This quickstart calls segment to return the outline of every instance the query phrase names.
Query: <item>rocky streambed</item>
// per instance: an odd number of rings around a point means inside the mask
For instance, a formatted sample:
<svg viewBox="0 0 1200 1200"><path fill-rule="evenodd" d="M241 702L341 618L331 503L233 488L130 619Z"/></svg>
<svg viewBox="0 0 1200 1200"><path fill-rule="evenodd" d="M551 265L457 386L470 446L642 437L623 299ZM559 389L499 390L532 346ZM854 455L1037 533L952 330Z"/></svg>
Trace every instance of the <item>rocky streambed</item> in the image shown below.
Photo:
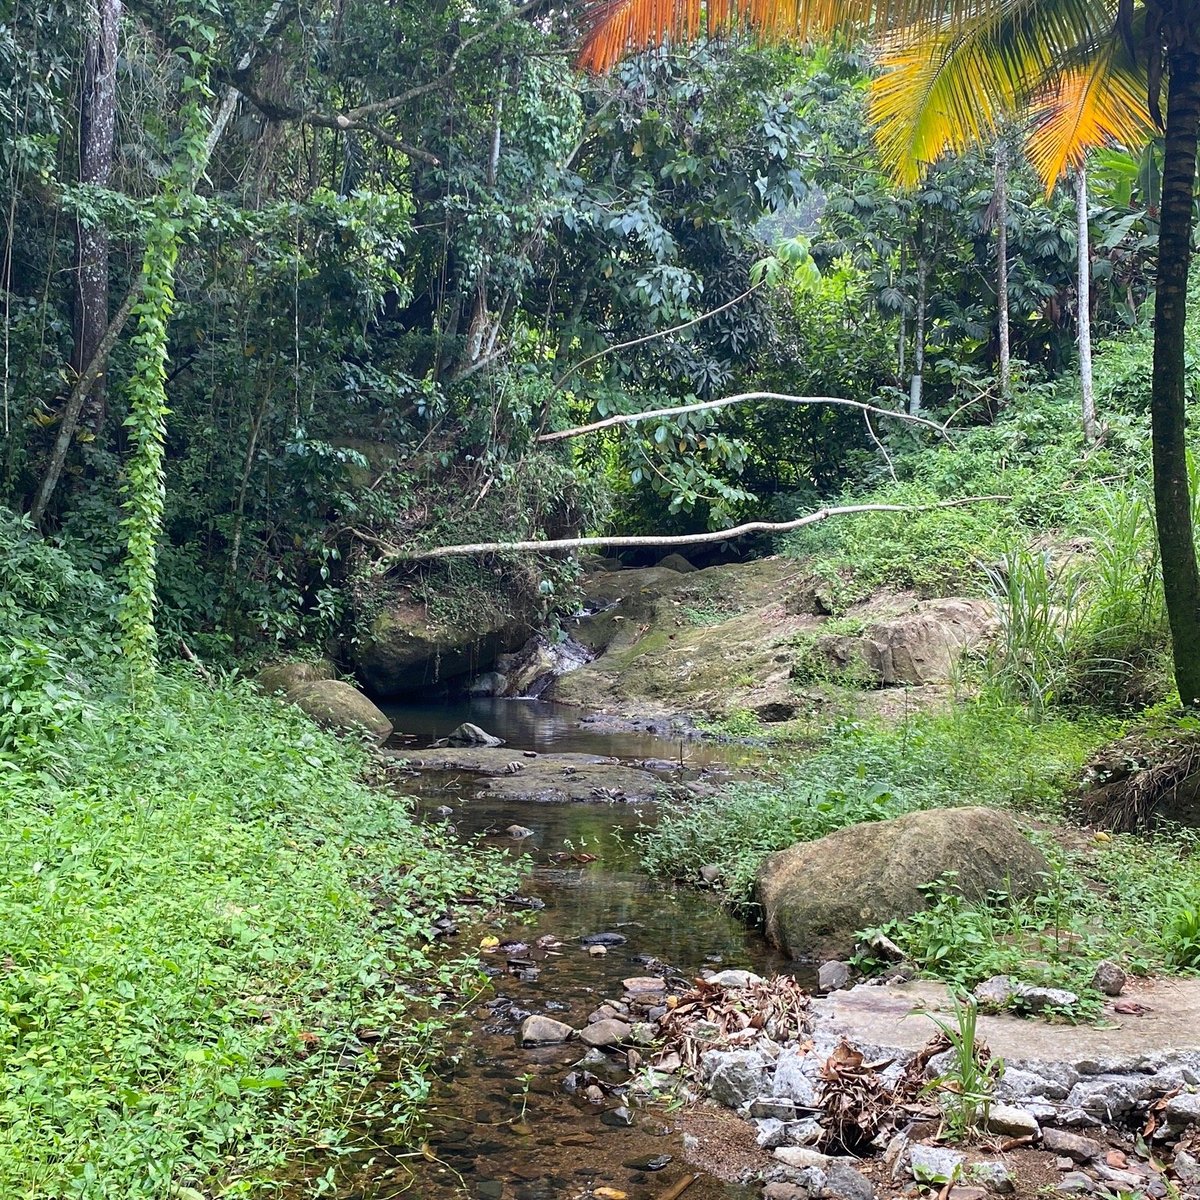
<svg viewBox="0 0 1200 1200"><path fill-rule="evenodd" d="M528 854L530 871L520 897L471 937L491 984L469 1003L464 1037L454 1039L428 1101L429 1140L417 1164L378 1153L354 1176L348 1195L380 1200L403 1182L417 1196L638 1200L803 1200L807 1198L983 1200L993 1195L1200 1196L1200 983L1173 981L1112 998L1099 1024L1075 1026L1002 1014L980 1016L979 1037L1004 1064L980 1136L964 1147L946 1140L937 1102L953 1064L938 1023L955 1024L946 990L908 979L899 967L887 984L849 986L848 971L825 970L820 985L840 989L819 997L817 973L782 956L701 889L667 886L641 873L629 842L655 815L661 790L711 786L737 767L742 749L676 744L645 730L600 731L554 710L492 700L491 722L513 736L503 747L425 747L465 716L460 706L389 712L398 729L416 731L389 749L405 761L427 820L452 823L460 835Z"/></svg>

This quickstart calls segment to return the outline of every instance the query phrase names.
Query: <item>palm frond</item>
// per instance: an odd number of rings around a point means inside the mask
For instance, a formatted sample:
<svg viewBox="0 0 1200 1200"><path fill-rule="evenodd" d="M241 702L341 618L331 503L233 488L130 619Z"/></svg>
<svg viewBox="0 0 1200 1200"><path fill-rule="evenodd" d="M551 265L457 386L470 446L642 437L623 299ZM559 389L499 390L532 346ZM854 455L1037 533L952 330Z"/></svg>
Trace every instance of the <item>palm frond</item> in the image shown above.
<svg viewBox="0 0 1200 1200"><path fill-rule="evenodd" d="M1058 76L1120 41L1115 32L1116 0L1080 4L1078 0L995 0L978 6L973 16L949 22L933 33L915 37L910 29L901 32L886 45L881 62L883 73L872 84L871 110L883 164L902 182L914 182L924 164L933 163L942 153L990 140L1003 116L1024 123L1033 97L1046 94Z"/></svg>
<svg viewBox="0 0 1200 1200"><path fill-rule="evenodd" d="M1155 135L1148 108L1146 79L1118 58L1119 42L1111 43L1089 63L1080 64L1056 75L1035 103L1032 128L1027 139L1027 156L1049 189L1069 167L1081 166L1089 150L1115 144L1136 150Z"/></svg>
<svg viewBox="0 0 1200 1200"><path fill-rule="evenodd" d="M999 26L1012 23L1012 11L1033 7L1047 10L1042 26L1059 29L1054 44L1066 42L1065 30L1093 29L1105 21L1111 31L1115 23L1119 0L577 0L583 40L579 61L583 68L596 72L607 70L627 54L695 37L703 30L708 36L744 30L767 39L821 40L835 33L848 33L877 40L902 33L910 43L992 19Z"/></svg>

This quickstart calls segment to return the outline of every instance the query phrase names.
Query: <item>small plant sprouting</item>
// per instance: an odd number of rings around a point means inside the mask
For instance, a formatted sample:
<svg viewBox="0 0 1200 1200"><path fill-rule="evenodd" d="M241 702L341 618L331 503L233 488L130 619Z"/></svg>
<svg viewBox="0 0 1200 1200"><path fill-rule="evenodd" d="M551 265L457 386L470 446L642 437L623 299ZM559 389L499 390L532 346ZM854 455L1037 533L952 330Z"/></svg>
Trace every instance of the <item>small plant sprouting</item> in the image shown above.
<svg viewBox="0 0 1200 1200"><path fill-rule="evenodd" d="M955 1142L965 1140L978 1131L981 1125L986 1125L996 1083L1005 1071L1003 1059L992 1058L987 1048L977 1037L978 1004L973 997L965 994L952 995L954 1010L954 1022L927 1014L949 1042L952 1056L948 1069L928 1084L925 1091L937 1092L943 1111L944 1129Z"/></svg>

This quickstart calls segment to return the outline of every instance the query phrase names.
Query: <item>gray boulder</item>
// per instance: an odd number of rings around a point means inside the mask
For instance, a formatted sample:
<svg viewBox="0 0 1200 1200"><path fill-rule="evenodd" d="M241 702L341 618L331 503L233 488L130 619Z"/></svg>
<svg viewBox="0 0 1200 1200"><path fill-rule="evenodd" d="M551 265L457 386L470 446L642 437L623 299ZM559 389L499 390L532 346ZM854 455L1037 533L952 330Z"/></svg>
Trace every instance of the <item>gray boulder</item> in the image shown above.
<svg viewBox="0 0 1200 1200"><path fill-rule="evenodd" d="M379 742L385 740L392 732L392 724L379 708L349 683L333 680L315 680L295 686L288 694L288 699L324 728L347 733L364 731Z"/></svg>
<svg viewBox="0 0 1200 1200"><path fill-rule="evenodd" d="M792 957L852 955L860 930L910 916L927 906L922 888L953 871L959 888L971 899L999 890L1022 898L1038 894L1049 868L1046 861L1008 814L981 806L912 813L889 821L860 824L770 855L760 868L756 883L768 938Z"/></svg>

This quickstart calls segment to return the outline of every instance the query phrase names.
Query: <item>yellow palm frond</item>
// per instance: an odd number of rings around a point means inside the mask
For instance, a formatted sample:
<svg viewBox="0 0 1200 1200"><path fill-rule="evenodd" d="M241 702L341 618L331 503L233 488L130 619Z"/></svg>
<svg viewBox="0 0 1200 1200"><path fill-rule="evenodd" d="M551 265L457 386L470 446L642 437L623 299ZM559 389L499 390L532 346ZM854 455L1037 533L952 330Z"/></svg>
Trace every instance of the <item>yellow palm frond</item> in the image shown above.
<svg viewBox="0 0 1200 1200"><path fill-rule="evenodd" d="M1033 126L1027 140L1027 157L1050 189L1069 167L1081 165L1090 149L1118 144L1134 149L1143 145L1155 134L1148 110L1146 79L1118 60L1116 42L1104 47L1091 61L1056 74L1035 102Z"/></svg>
<svg viewBox="0 0 1200 1200"><path fill-rule="evenodd" d="M942 153L989 140L1003 117L1013 117L1023 124L1035 97L1051 93L1058 78L1102 54L1115 68L1118 39L1114 32L1114 5L1104 0L1081 6L1077 0L982 0L973 16L948 23L935 33L916 36L907 29L887 43L881 60L882 74L872 83L871 114L883 163L901 182L914 183L923 165L934 162Z"/></svg>

